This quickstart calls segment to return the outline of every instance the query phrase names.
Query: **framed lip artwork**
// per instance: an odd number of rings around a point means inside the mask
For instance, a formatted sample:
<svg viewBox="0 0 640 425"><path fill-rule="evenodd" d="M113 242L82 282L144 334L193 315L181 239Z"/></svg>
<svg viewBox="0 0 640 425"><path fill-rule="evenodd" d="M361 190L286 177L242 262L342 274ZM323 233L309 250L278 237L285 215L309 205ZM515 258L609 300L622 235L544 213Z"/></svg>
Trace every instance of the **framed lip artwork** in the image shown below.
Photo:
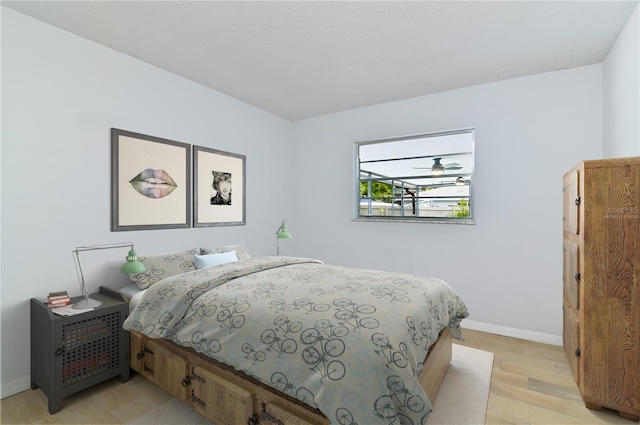
<svg viewBox="0 0 640 425"><path fill-rule="evenodd" d="M111 230L116 231L185 228L191 227L191 146L188 144L133 132L111 128Z"/></svg>
<svg viewBox="0 0 640 425"><path fill-rule="evenodd" d="M246 195L245 191L246 171L246 156L199 146L193 146L194 184L194 227L228 226L233 225L246 225Z"/></svg>

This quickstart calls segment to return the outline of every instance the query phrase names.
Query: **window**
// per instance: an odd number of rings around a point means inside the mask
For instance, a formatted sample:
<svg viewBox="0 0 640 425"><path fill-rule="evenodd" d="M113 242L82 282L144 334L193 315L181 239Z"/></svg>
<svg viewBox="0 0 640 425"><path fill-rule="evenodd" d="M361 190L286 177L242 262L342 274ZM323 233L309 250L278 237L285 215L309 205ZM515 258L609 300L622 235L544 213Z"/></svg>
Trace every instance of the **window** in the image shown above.
<svg viewBox="0 0 640 425"><path fill-rule="evenodd" d="M356 143L358 180L357 193L357 219L375 221L419 221L473 224L473 200L472 191L474 160L474 129L457 130Z"/></svg>

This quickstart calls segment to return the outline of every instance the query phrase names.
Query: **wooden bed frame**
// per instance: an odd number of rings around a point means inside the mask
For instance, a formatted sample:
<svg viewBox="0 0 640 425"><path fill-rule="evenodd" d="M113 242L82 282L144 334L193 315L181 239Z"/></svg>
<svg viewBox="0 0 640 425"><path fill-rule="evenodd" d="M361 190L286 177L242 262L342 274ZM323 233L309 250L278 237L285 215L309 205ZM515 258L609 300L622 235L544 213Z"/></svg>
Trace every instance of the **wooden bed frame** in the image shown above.
<svg viewBox="0 0 640 425"><path fill-rule="evenodd" d="M182 347L170 341L158 339L151 339L135 332L130 332L130 367L173 395L182 400L199 413L218 425L327 425L331 422L319 411L303 403L217 361L200 354L189 348ZM449 328L445 328L437 341L430 349L419 381L433 403L447 371L452 356L452 338Z"/></svg>

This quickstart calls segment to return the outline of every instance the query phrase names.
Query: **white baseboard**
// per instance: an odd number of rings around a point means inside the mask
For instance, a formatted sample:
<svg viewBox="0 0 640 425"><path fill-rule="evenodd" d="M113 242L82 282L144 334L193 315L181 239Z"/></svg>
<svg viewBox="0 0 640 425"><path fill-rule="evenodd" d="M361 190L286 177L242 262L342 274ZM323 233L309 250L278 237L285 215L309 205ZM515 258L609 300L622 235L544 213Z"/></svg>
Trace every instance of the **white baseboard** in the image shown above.
<svg viewBox="0 0 640 425"><path fill-rule="evenodd" d="M0 398L4 399L5 398L10 396L24 391L31 388L30 377L26 376L3 384L0 388Z"/></svg>
<svg viewBox="0 0 640 425"><path fill-rule="evenodd" d="M461 327L463 328L501 335L525 340L560 346L564 345L562 336L555 335L520 329L496 325L464 319L461 323Z"/></svg>

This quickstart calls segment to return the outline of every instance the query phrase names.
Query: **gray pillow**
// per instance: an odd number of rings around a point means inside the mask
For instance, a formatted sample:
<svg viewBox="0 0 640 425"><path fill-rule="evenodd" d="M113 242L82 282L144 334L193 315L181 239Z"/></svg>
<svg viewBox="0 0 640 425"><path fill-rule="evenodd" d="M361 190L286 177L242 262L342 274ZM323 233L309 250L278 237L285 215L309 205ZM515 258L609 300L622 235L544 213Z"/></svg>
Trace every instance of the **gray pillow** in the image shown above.
<svg viewBox="0 0 640 425"><path fill-rule="evenodd" d="M200 254L203 255L222 253L233 251L236 251L236 256L238 260L250 258L250 256L246 249L245 245L242 243L235 245L230 245L210 247L200 247Z"/></svg>
<svg viewBox="0 0 640 425"><path fill-rule="evenodd" d="M189 250L144 256L138 256L138 260L144 264L146 270L141 273L134 273L129 275L132 281L135 282L140 289L145 289L157 282L165 278L191 271L196 269L194 262L194 256L198 251L197 247Z"/></svg>

